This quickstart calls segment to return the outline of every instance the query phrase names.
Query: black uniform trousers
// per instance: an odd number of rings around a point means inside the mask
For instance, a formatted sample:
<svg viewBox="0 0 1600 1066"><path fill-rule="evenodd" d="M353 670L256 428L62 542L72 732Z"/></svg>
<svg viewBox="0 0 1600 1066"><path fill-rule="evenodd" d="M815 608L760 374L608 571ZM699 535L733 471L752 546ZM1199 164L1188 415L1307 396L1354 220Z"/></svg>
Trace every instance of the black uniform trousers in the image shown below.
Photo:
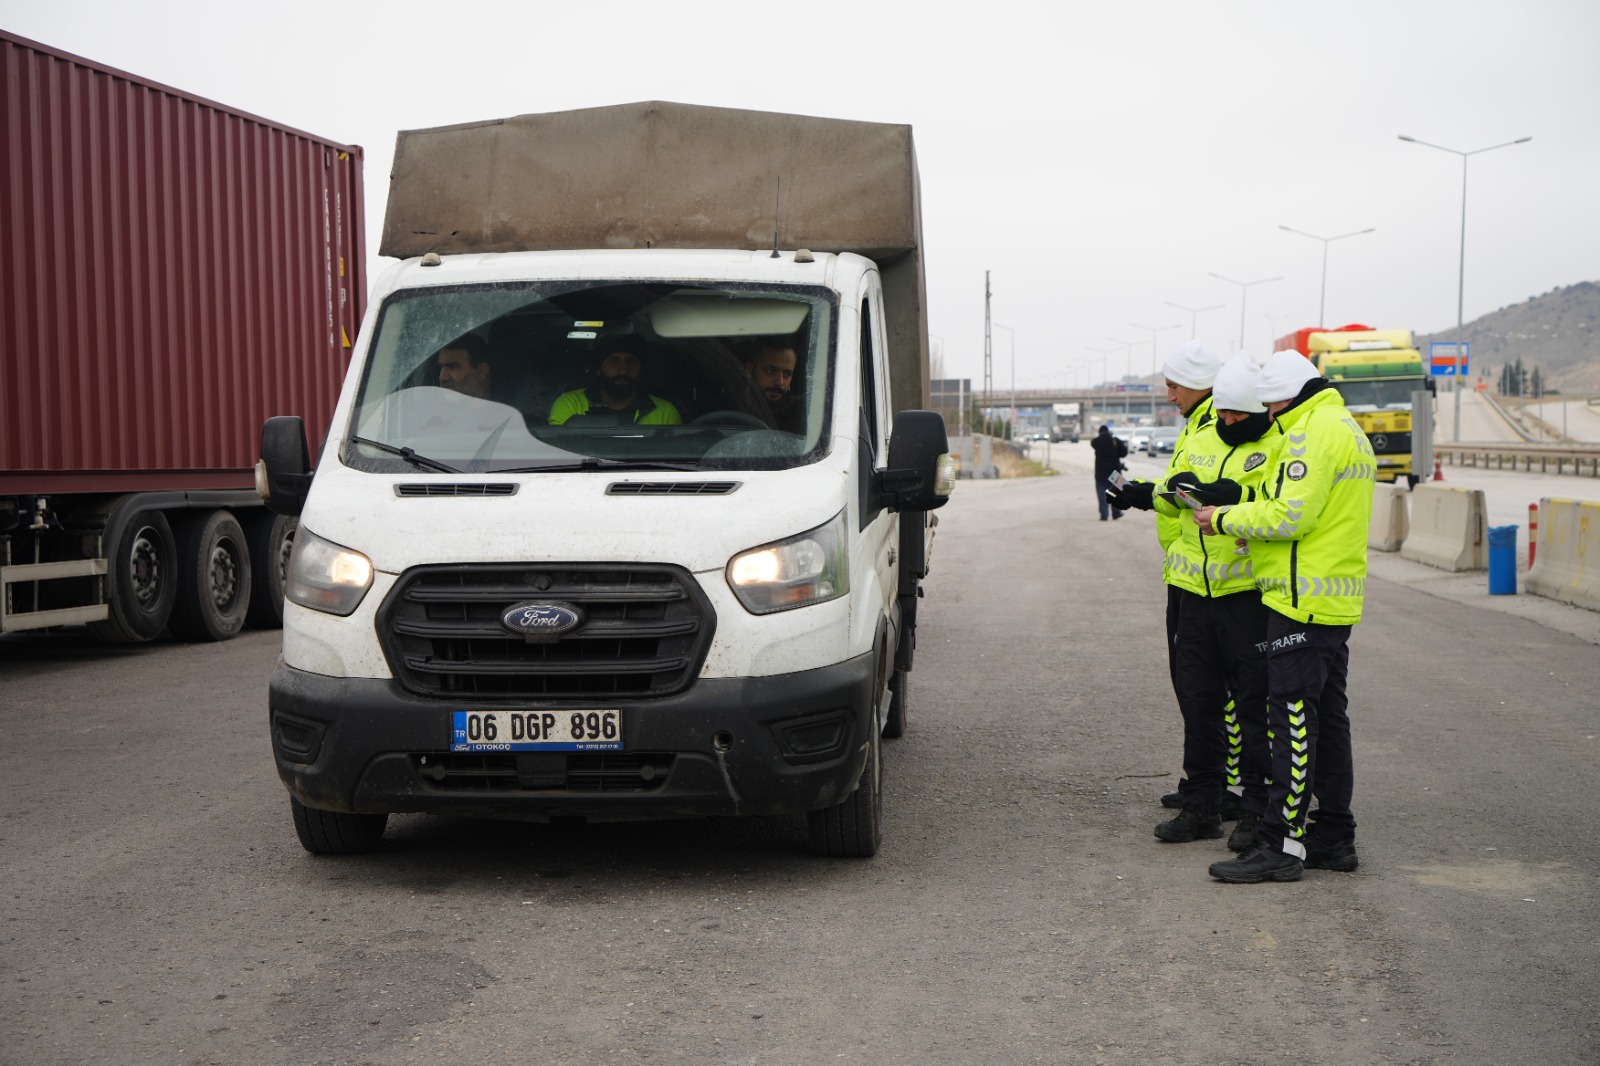
<svg viewBox="0 0 1600 1066"><path fill-rule="evenodd" d="M1179 787L1184 806L1215 807L1221 805L1232 742L1224 725L1231 694L1238 727L1239 773L1244 789L1242 808L1260 815L1266 803L1265 779L1269 764L1267 732L1267 671L1263 638L1269 613L1254 589L1214 598L1176 588L1176 621L1172 647L1173 683L1184 725L1184 778Z"/></svg>
<svg viewBox="0 0 1600 1066"><path fill-rule="evenodd" d="M1303 841L1308 832L1329 845L1354 841L1356 822L1351 809L1354 782L1351 731L1346 690L1349 655L1348 642L1352 627L1301 623L1269 609L1267 622L1268 708L1271 766L1266 810L1257 835L1257 844L1305 859L1306 851ZM1310 802L1314 795L1318 806L1313 823Z"/></svg>

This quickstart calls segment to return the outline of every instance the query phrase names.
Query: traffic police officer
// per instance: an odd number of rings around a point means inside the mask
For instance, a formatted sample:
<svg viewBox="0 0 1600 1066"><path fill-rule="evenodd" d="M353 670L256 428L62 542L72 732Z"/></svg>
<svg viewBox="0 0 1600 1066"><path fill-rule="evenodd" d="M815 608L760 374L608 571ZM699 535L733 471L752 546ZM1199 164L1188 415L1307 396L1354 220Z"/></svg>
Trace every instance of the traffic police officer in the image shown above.
<svg viewBox="0 0 1600 1066"><path fill-rule="evenodd" d="M1180 534L1187 520L1174 506L1156 508L1156 482L1140 480L1107 492L1107 501L1119 509L1157 510L1157 534L1164 558L1163 579L1167 587L1166 635L1171 683L1182 707L1183 699L1178 674L1177 650L1181 589L1192 586L1191 576L1203 563L1197 537L1190 538L1195 542L1186 546ZM1205 342L1191 341L1179 346L1164 360L1163 373L1167 388L1167 398L1185 418L1168 469L1172 471L1194 437L1212 428L1214 421L1212 387L1223 360ZM1179 790L1162 796L1163 807L1184 808L1186 789L1195 803L1209 785L1189 790L1187 777L1179 782ZM1222 817L1237 817L1239 800L1233 792L1224 792L1220 798ZM1225 694L1219 706L1224 715L1232 715ZM1220 836L1220 827L1209 836ZM1190 758L1186 753L1186 773ZM1223 735L1219 728L1218 743Z"/></svg>
<svg viewBox="0 0 1600 1066"><path fill-rule="evenodd" d="M1267 608L1268 702L1271 772L1267 805L1252 848L1236 859L1211 864L1211 876L1232 883L1299 880L1304 866L1346 871L1356 869L1352 748L1346 691L1349 631L1360 620L1365 588L1367 538L1376 468L1370 443L1327 380L1302 355L1287 349L1273 354L1261 371L1256 393L1275 420L1267 439L1274 445L1266 499L1196 510L1194 520L1203 533L1248 539L1257 583ZM1314 823L1309 816L1313 793L1319 806Z"/></svg>
<svg viewBox="0 0 1600 1066"><path fill-rule="evenodd" d="M1175 498L1179 490L1208 503L1235 503L1256 498L1266 474L1266 452L1255 443L1270 428L1271 420L1255 396L1257 368L1251 357L1242 353L1217 373L1209 403L1213 415L1184 439L1168 469L1165 492L1153 492L1155 511L1179 525L1179 538L1170 545L1164 565L1171 595L1177 600L1174 652L1174 687L1184 723L1184 778L1179 788L1180 815L1155 826L1156 837L1174 843L1219 837L1223 834L1221 806L1226 796L1236 802L1246 780L1252 785L1235 834L1241 843L1252 838L1265 803L1266 743L1266 668L1261 644L1266 618L1246 547L1202 536L1199 527L1187 519L1188 507Z"/></svg>

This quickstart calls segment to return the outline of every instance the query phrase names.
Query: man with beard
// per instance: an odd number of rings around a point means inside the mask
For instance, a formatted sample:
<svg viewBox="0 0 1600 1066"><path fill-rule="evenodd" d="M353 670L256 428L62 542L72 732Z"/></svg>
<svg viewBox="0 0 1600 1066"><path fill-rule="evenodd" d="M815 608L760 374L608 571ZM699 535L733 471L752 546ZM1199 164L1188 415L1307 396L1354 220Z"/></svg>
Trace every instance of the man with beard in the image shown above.
<svg viewBox="0 0 1600 1066"><path fill-rule="evenodd" d="M548 422L553 425L562 425L577 420L610 425L677 425L682 421L679 411L668 400L642 392L640 385L643 369L636 342L620 339L601 349L601 360L596 371L596 384L559 395L551 406Z"/></svg>
<svg viewBox="0 0 1600 1066"><path fill-rule="evenodd" d="M795 404L791 391L798 362L796 351L788 340L767 338L756 342L740 356L745 372L755 390L761 393L767 402L775 428L789 429L793 420Z"/></svg>

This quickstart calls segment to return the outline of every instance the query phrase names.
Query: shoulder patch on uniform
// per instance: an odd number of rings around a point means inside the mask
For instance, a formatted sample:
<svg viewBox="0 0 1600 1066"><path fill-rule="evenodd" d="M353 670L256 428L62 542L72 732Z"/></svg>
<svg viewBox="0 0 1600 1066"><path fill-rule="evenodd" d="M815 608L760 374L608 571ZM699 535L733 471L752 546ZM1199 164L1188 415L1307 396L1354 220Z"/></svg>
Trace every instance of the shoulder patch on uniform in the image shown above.
<svg viewBox="0 0 1600 1066"><path fill-rule="evenodd" d="M1303 478L1307 472L1307 468L1306 463L1300 460L1294 460L1286 466L1285 475L1288 479L1297 481Z"/></svg>
<svg viewBox="0 0 1600 1066"><path fill-rule="evenodd" d="M1244 463L1243 470L1247 472L1255 469L1260 466L1266 461L1266 453L1257 451L1249 455Z"/></svg>

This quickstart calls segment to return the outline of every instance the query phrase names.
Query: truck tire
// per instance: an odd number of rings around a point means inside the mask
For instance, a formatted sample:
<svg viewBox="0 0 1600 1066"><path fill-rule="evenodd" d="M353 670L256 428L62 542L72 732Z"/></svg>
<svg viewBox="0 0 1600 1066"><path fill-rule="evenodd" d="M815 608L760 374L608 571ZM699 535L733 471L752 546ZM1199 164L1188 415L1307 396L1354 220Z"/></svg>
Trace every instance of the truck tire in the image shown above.
<svg viewBox="0 0 1600 1066"><path fill-rule="evenodd" d="M233 638L243 626L252 591L250 558L245 533L230 511L219 510L197 513L179 526L177 547L181 576L169 626L175 636L188 641L219 641Z"/></svg>
<svg viewBox="0 0 1600 1066"><path fill-rule="evenodd" d="M905 735L908 725L909 697L909 671L896 671L890 684L891 694L890 705L883 729L883 736L888 739L897 739Z"/></svg>
<svg viewBox="0 0 1600 1066"><path fill-rule="evenodd" d="M810 845L818 854L833 857L873 857L881 844L882 830L883 784L880 731L877 727L875 714L869 729L868 757L857 788L839 804L808 813Z"/></svg>
<svg viewBox="0 0 1600 1066"><path fill-rule="evenodd" d="M297 525L295 518L262 511L248 517L244 523L249 550L252 587L246 622L250 627L265 629L281 628L284 604L284 593L288 561Z"/></svg>
<svg viewBox="0 0 1600 1066"><path fill-rule="evenodd" d="M122 528L108 559L110 568L106 581L109 616L106 620L90 623L90 631L101 640L116 643L144 642L159 636L167 626L175 606L178 580L178 555L172 529L163 513L154 509L134 513Z"/></svg>
<svg viewBox="0 0 1600 1066"><path fill-rule="evenodd" d="M295 827L300 842L307 852L318 855L347 855L371 852L379 846L388 820L388 814L357 814L329 811L307 807L291 796L290 803Z"/></svg>

